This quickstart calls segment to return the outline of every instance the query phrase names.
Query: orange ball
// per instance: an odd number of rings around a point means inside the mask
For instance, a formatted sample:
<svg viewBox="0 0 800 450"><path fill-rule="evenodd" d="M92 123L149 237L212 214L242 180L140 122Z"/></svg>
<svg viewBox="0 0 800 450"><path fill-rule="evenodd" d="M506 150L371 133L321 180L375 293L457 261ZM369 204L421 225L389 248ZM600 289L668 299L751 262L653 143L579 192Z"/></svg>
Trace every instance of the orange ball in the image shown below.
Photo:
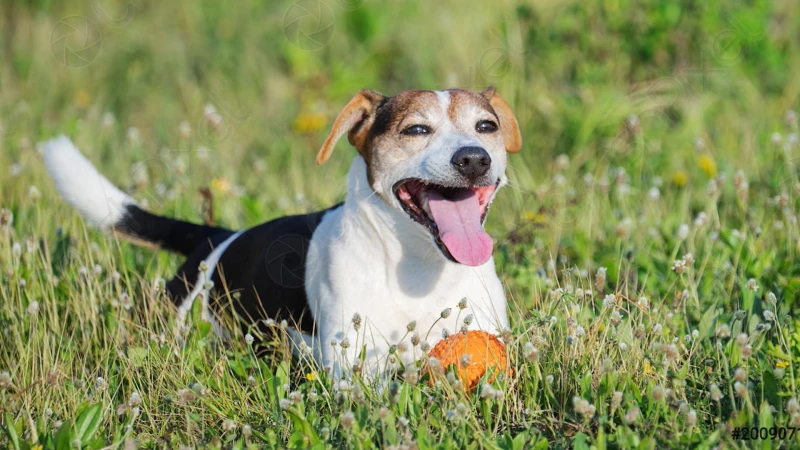
<svg viewBox="0 0 800 450"><path fill-rule="evenodd" d="M509 369L507 362L507 356L504 344L495 336L485 331L472 330L465 333L456 333L438 342L431 350L428 355L439 360L444 368L454 364L457 368L457 375L469 393L474 391L483 375L488 371L494 372L489 381L493 381L496 375L502 373L508 373Z"/></svg>

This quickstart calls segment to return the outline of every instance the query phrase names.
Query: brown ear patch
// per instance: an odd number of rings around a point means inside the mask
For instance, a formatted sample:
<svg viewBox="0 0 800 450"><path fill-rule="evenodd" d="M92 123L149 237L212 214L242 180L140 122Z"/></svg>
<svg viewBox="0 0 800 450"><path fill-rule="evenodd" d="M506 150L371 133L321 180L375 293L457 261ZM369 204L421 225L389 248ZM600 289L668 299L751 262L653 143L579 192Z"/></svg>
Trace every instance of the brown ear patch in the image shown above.
<svg viewBox="0 0 800 450"><path fill-rule="evenodd" d="M316 159L317 165L322 164L329 159L338 140L346 133L348 134L348 141L361 152L363 152L367 134L375 117L375 111L378 104L384 100L384 95L365 88L351 99L339 114L333 124L330 132L319 151Z"/></svg>
<svg viewBox="0 0 800 450"><path fill-rule="evenodd" d="M496 114L500 123L500 128L503 135L506 150L510 153L516 153L520 151L522 146L522 139L518 123L508 103L498 94L492 85L480 94L489 102Z"/></svg>

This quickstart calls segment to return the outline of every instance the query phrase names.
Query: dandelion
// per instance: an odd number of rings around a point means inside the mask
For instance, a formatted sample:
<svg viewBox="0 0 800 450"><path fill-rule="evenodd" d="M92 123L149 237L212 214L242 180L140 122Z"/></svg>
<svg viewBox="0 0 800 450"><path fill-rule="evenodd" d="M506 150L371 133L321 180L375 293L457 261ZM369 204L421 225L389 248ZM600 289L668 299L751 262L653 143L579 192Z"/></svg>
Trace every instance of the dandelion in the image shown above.
<svg viewBox="0 0 800 450"><path fill-rule="evenodd" d="M716 164L714 160L710 155L706 154L701 154L697 159L697 165L708 177L712 178L717 175L717 168Z"/></svg>
<svg viewBox="0 0 800 450"><path fill-rule="evenodd" d="M672 182L675 186L680 187L685 186L688 182L688 175L685 171L679 170L673 173L672 178Z"/></svg>
<svg viewBox="0 0 800 450"><path fill-rule="evenodd" d="M754 278L750 278L747 282L746 287L749 290L754 291L752 292L757 292L759 288L755 279Z"/></svg>
<svg viewBox="0 0 800 450"><path fill-rule="evenodd" d="M695 330L692 330L691 335L692 339L696 340L699 336L699 331L697 329L693 329Z"/></svg>

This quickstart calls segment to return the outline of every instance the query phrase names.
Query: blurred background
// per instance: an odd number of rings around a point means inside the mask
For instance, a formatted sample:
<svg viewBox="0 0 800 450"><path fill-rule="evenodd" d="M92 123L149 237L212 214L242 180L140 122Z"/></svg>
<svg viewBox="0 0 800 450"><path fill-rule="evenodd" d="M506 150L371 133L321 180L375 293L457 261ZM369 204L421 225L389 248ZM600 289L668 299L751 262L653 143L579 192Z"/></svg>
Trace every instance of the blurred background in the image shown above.
<svg viewBox="0 0 800 450"><path fill-rule="evenodd" d="M157 212L200 221L204 214L204 188L213 194L215 222L238 228L281 214L324 207L344 198L344 175L355 153L343 139L330 163L316 168L313 158L333 118L350 97L364 86L390 95L402 89L463 87L478 90L494 84L515 110L523 131L524 150L510 159L511 186L502 194L487 227L497 236L510 242L532 236L520 231L521 221L550 229L541 235L553 255L563 243L561 229L574 225L595 226L580 217L587 210L573 207L592 183L605 189L616 184L641 192L653 186L681 194L674 198L691 214L693 201L703 202L704 190L680 190L740 170L775 188L794 177L793 157L770 146L772 133L792 130L791 108L796 107L800 86L800 8L794 1L707 1L669 0L539 1L535 2L311 0L228 3L142 0L57 2L45 0L7 0L2 3L0 85L0 166L0 192L4 198L25 198L31 182L47 195L54 193L33 150L38 141L62 133L69 135L101 171ZM638 213L624 202L614 207L616 219ZM781 174L772 170L778 160Z"/></svg>
<svg viewBox="0 0 800 450"><path fill-rule="evenodd" d="M343 139L327 164L316 167L314 158L337 112L363 87L390 95L404 89L484 88L492 84L515 110L523 134L523 150L509 158L509 186L500 192L485 226L495 240L495 260L509 300L513 342L507 340L518 375L495 410L487 399L471 402L481 410L459 425L441 419L465 407L420 383L405 403L420 442L481 442L489 448L529 448L525 435L553 440L554 447L603 448L605 442L622 447L673 446L739 446L725 431L739 426L800 424L795 382L800 342L797 301L800 296L800 261L798 109L800 102L800 3L796 0L532 0L528 1L314 0L220 2L179 0L0 0L0 400L0 411L33 443L36 417L41 443L70 433L70 421L92 397L102 404L108 432L97 438L96 449L134 434L144 443L150 436L189 443L234 438L235 423L252 425L277 447L309 448L282 408L290 381L310 398L326 387L312 371L292 363L285 344L270 359L255 360L241 335L214 351L197 305L188 341L172 338L174 312L159 288L175 273L180 257L109 240L89 228L57 195L36 150L39 141L67 134L102 173L156 213L234 228L248 227L278 216L328 207L344 198L346 173L356 153ZM358 405L323 401L310 408L307 428L343 442L399 442L392 422L376 421L388 392L368 396L368 405ZM357 414L359 437L341 432L337 418L353 405ZM192 398L203 395L202 408L175 408L174 395ZM670 390L686 402L661 403Z"/></svg>

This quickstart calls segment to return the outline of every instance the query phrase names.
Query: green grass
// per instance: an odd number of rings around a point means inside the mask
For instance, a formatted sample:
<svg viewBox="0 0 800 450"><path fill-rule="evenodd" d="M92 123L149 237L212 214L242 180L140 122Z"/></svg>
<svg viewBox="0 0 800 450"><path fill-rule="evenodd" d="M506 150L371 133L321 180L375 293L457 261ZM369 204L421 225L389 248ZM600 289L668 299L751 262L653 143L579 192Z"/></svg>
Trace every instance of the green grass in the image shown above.
<svg viewBox="0 0 800 450"><path fill-rule="evenodd" d="M800 408L796 397L800 356L800 228L797 218L800 189L797 109L800 105L800 5L789 1L695 2L676 0L539 1L528 3L325 0L321 24L334 26L311 41L297 39L290 22L303 12L290 2L242 2L237 6L206 2L57 2L4 1L0 23L0 324L0 448L196 447L509 448L775 448L782 440L742 441L731 435L734 427L800 427ZM363 86L390 94L405 88L483 87L493 83L517 112L524 138L523 152L510 157L510 186L501 191L486 226L495 238L497 268L507 288L512 329L505 337L514 374L468 398L445 379L434 385L396 380L379 391L354 382L346 393L335 394L329 381L312 367L293 361L280 331L269 357L257 359L240 334L222 343L195 312L187 336L173 334L175 313L158 289L182 261L177 257L117 242L89 228L58 197L35 150L36 142L64 132L111 179L157 212L199 222L203 217L202 188L212 187L216 223L235 228L332 204L344 196L344 175L355 153L343 142L328 164L316 168L313 159L333 116ZM58 21L75 16L88 18L101 45L64 57ZM83 49L87 43L73 33L66 41L70 49ZM306 21L300 30L317 31L316 22ZM798 433L784 448L800 448Z"/></svg>

